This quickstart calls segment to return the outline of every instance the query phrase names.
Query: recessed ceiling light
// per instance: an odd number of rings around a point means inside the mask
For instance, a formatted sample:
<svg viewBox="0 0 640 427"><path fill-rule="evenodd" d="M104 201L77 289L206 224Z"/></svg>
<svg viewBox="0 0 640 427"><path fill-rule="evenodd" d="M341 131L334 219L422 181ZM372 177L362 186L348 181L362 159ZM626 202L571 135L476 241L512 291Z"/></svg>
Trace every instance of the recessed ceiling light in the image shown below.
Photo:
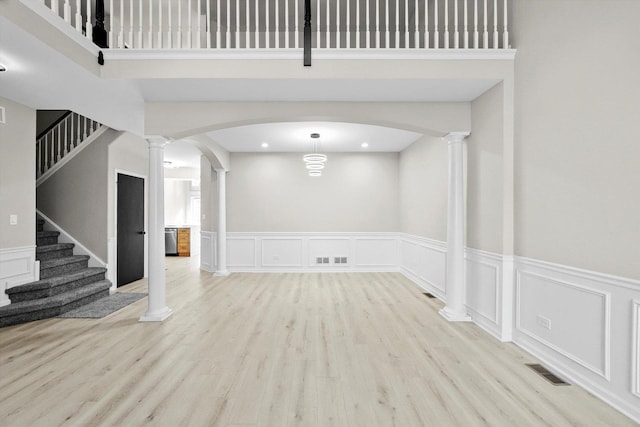
<svg viewBox="0 0 640 427"><path fill-rule="evenodd" d="M270 145L266 142L263 142L261 145L262 148L268 148L269 146Z"/></svg>
<svg viewBox="0 0 640 427"><path fill-rule="evenodd" d="M6 71L6 67L4 65L0 64L0 72L2 72Z"/></svg>
<svg viewBox="0 0 640 427"><path fill-rule="evenodd" d="M361 145L362 148L366 148L370 145L366 142L363 142Z"/></svg>

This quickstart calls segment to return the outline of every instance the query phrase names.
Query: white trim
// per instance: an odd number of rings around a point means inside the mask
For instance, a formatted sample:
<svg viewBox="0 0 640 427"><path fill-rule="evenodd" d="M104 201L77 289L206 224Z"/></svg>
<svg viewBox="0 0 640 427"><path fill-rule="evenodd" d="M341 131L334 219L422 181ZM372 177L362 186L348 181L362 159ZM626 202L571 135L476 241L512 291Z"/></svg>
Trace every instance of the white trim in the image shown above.
<svg viewBox="0 0 640 427"><path fill-rule="evenodd" d="M112 180L114 184L113 189L114 198L113 202L114 210L114 235L109 240L109 244L110 248L109 255L114 257L109 260L110 270L108 274L112 279L112 285L111 290L117 290L117 265L118 243L118 183L117 178L118 174L126 175L137 178L143 179L143 196L145 209L143 217L145 230L144 238L144 251L143 260L144 266L143 277L148 277L148 235L146 232L148 229L148 207L146 202L147 194L147 175L140 174L123 169L115 168Z"/></svg>
<svg viewBox="0 0 640 427"><path fill-rule="evenodd" d="M49 228L54 230L60 232L59 242L64 243L71 243L75 244L74 251L81 255L86 255L90 257L88 265L91 267L97 267L108 268L108 264L68 233L52 220L36 208L36 214L45 221L45 228Z"/></svg>
<svg viewBox="0 0 640 427"><path fill-rule="evenodd" d="M351 49L320 48L314 50L314 60L431 60L435 61L446 60L514 60L517 51L513 49L387 49L383 48ZM264 48L241 49L108 49L103 51L105 59L110 61L127 60L286 60L298 60L302 57L303 49L290 48L286 49Z"/></svg>
<svg viewBox="0 0 640 427"><path fill-rule="evenodd" d="M547 275L519 270L516 273L516 329L520 332L560 354L564 356L583 367L610 381L610 326L611 316L610 312L611 302L611 296L609 292L604 292L585 286L557 279ZM603 303L603 318L604 338L602 343L603 359L603 366L597 367L583 360L576 355L569 352L546 340L538 335L534 332L525 328L521 324L520 312L521 310L521 277L528 276L538 278L554 284L570 288L602 297Z"/></svg>
<svg viewBox="0 0 640 427"><path fill-rule="evenodd" d="M89 52L94 55L97 56L100 50L101 49L97 46L83 34L79 32L71 25L66 22L49 8L45 5L44 1L38 0L20 0L23 4L67 36Z"/></svg>
<svg viewBox="0 0 640 427"><path fill-rule="evenodd" d="M517 256L517 263L520 265L524 265L543 268L547 270L551 270L558 273L565 274L592 281L595 281L609 285L620 287L637 291L640 289L640 280L636 280L619 276L612 275L574 267L523 257Z"/></svg>
<svg viewBox="0 0 640 427"><path fill-rule="evenodd" d="M255 237L234 237L228 235L227 240L227 248L230 241L251 241L253 244L253 259L251 264L247 263L248 264L234 264L229 261L229 257L227 261L227 266L232 269L235 267L241 268L244 267L253 267L259 265L258 258L258 239Z"/></svg>
<svg viewBox="0 0 640 427"><path fill-rule="evenodd" d="M36 260L36 246L25 246L5 249L0 249L0 306L4 306L10 304L10 300L5 292L5 290L13 287L39 280L39 261Z"/></svg>
<svg viewBox="0 0 640 427"><path fill-rule="evenodd" d="M632 301L633 319L633 338L632 361L632 392L635 396L640 397L640 300L636 299Z"/></svg>
<svg viewBox="0 0 640 427"><path fill-rule="evenodd" d="M200 230L200 243L201 247L200 252L200 269L211 273L215 272L216 268L215 262L216 258L216 249L217 245L216 238L217 232L204 231Z"/></svg>
<svg viewBox="0 0 640 427"><path fill-rule="evenodd" d="M260 241L260 254L259 265L260 267L297 268L301 268L305 267L304 258L304 243L305 239L302 237L263 237L259 239ZM282 241L299 242L300 248L300 262L296 264L286 264L270 263L266 262L264 255L265 251L265 242L274 242L277 241Z"/></svg>
<svg viewBox="0 0 640 427"><path fill-rule="evenodd" d="M36 180L36 188L38 187L46 181L53 175L82 151L95 141L110 128L103 125L101 127L92 133L76 147L56 163Z"/></svg>

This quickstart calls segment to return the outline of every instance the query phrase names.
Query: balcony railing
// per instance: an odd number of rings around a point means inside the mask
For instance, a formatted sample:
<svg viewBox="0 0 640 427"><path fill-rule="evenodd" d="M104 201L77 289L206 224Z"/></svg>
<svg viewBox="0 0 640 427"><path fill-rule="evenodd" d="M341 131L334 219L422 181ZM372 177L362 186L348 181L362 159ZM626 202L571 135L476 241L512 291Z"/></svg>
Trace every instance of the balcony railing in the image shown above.
<svg viewBox="0 0 640 427"><path fill-rule="evenodd" d="M115 49L255 49L302 48L304 37L305 0L104 0L104 24L100 3L98 7L98 23L96 20L96 0L42 0L53 12L91 40L96 26L106 29L108 47ZM363 48L403 49L509 49L508 18L508 0L311 0L312 44L314 48L354 49Z"/></svg>

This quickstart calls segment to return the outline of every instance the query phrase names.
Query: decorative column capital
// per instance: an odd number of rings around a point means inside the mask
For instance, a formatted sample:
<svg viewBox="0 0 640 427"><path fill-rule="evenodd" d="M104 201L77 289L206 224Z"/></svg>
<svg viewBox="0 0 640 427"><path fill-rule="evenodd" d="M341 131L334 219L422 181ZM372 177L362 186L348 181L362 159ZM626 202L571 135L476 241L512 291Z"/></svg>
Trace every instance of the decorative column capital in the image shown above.
<svg viewBox="0 0 640 427"><path fill-rule="evenodd" d="M456 143L464 142L464 139L470 135L470 131L462 131L458 132L451 132L447 134L443 137L449 144Z"/></svg>
<svg viewBox="0 0 640 427"><path fill-rule="evenodd" d="M150 136L145 136L145 138L148 143L150 147L157 148L162 148L169 143L169 139L163 136L157 135L152 135Z"/></svg>
<svg viewBox="0 0 640 427"><path fill-rule="evenodd" d="M214 171L218 174L224 174L228 172L227 169L221 168L215 168Z"/></svg>

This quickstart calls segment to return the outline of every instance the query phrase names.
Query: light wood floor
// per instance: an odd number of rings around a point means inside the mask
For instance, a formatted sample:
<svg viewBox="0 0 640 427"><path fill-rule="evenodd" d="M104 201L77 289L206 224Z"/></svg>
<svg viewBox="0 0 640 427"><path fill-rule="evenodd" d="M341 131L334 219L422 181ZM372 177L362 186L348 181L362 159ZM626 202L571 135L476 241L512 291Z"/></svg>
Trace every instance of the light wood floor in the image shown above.
<svg viewBox="0 0 640 427"><path fill-rule="evenodd" d="M198 258L168 258L167 301L175 313L163 323L138 323L147 303L145 298L101 320L53 319L0 329L0 426L48 426L67 425L134 426L143 425L166 426L323 426L532 426L547 425L622 426L634 423L578 387L553 387L523 365L536 360L511 344L500 343L472 324L449 324L437 314L442 303L426 298L418 287L399 274L236 274L220 279L198 270ZM121 289L127 292L146 291L146 282L140 281Z"/></svg>

